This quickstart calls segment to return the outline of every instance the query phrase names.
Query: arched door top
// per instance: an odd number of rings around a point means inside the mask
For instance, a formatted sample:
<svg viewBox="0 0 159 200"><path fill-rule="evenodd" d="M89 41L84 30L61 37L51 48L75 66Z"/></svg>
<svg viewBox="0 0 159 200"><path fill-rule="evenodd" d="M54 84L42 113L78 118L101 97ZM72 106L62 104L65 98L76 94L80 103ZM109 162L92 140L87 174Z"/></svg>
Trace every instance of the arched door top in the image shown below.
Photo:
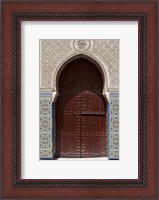
<svg viewBox="0 0 159 200"><path fill-rule="evenodd" d="M75 60L79 58L83 58L93 63L99 70L101 74L103 81L103 90L102 94L105 96L108 91L109 85L109 75L106 67L102 66L104 65L94 57L92 55L84 54L77 54L79 55L74 55L69 57L62 62L58 67L54 73L53 81L52 86L53 84L53 89L54 97L59 95L59 91L58 84L60 75L64 68L70 63Z"/></svg>

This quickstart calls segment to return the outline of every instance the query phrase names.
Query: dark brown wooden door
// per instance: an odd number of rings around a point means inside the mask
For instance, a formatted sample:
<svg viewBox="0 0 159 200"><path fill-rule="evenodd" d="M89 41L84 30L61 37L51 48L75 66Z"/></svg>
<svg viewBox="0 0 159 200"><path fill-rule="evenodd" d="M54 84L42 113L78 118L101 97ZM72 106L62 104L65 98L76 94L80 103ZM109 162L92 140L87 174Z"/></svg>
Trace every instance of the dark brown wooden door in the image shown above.
<svg viewBox="0 0 159 200"><path fill-rule="evenodd" d="M97 67L92 63L85 59L81 58L73 61L65 67L60 76L59 81L59 96L56 103L56 157L71 157L69 158L77 157L101 157L106 156L106 108L106 102L102 96L103 83L101 75Z"/></svg>

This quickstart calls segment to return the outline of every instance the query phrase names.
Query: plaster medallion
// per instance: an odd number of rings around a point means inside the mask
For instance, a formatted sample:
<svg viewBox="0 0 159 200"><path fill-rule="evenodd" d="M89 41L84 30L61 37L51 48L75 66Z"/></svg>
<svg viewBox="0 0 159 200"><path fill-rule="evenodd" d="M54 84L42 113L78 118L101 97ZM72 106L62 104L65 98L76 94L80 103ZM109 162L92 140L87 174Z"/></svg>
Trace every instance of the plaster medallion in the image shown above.
<svg viewBox="0 0 159 200"><path fill-rule="evenodd" d="M87 51L89 49L90 45L90 40L74 40L73 45L74 43L74 48L78 51Z"/></svg>

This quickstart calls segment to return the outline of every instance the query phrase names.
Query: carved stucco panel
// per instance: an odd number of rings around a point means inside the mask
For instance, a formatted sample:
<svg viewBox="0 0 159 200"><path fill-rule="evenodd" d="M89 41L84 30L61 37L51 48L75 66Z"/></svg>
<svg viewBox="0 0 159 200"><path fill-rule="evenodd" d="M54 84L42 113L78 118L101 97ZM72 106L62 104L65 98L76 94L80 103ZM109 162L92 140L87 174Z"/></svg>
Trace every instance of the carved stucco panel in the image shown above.
<svg viewBox="0 0 159 200"><path fill-rule="evenodd" d="M40 40L40 44L41 48L40 51L41 57L41 68L40 75L41 73L40 83L40 87L43 88L51 88L52 86L51 84L52 76L60 61L66 57L70 54L71 54L72 50L70 47L70 41L68 40Z"/></svg>
<svg viewBox="0 0 159 200"><path fill-rule="evenodd" d="M95 40L92 50L92 53L98 58L104 62L107 67L108 65L108 70L110 78L110 88L118 88L119 86L119 40Z"/></svg>
<svg viewBox="0 0 159 200"><path fill-rule="evenodd" d="M72 56L74 56L82 53L88 55L89 55L97 59L107 69L104 70L108 71L110 82L109 88L111 89L116 88L116 90L119 86L119 40L82 40L68 40L53 40L49 39L51 40L40 40L40 48L41 60L40 65L41 63L40 72L40 87L43 88L50 88L54 89L55 87L53 79L55 73L57 68L59 67L59 65Z"/></svg>

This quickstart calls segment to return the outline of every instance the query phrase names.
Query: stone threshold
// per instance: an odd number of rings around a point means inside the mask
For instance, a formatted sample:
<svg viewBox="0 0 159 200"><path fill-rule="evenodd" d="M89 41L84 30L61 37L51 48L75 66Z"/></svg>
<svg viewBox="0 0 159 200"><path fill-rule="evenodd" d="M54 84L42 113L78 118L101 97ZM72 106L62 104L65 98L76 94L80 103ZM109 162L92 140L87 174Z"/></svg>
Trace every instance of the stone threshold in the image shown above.
<svg viewBox="0 0 159 200"><path fill-rule="evenodd" d="M108 157L98 157L94 158L57 158L54 160L61 161L98 161L96 160L100 161L104 161L109 160Z"/></svg>

